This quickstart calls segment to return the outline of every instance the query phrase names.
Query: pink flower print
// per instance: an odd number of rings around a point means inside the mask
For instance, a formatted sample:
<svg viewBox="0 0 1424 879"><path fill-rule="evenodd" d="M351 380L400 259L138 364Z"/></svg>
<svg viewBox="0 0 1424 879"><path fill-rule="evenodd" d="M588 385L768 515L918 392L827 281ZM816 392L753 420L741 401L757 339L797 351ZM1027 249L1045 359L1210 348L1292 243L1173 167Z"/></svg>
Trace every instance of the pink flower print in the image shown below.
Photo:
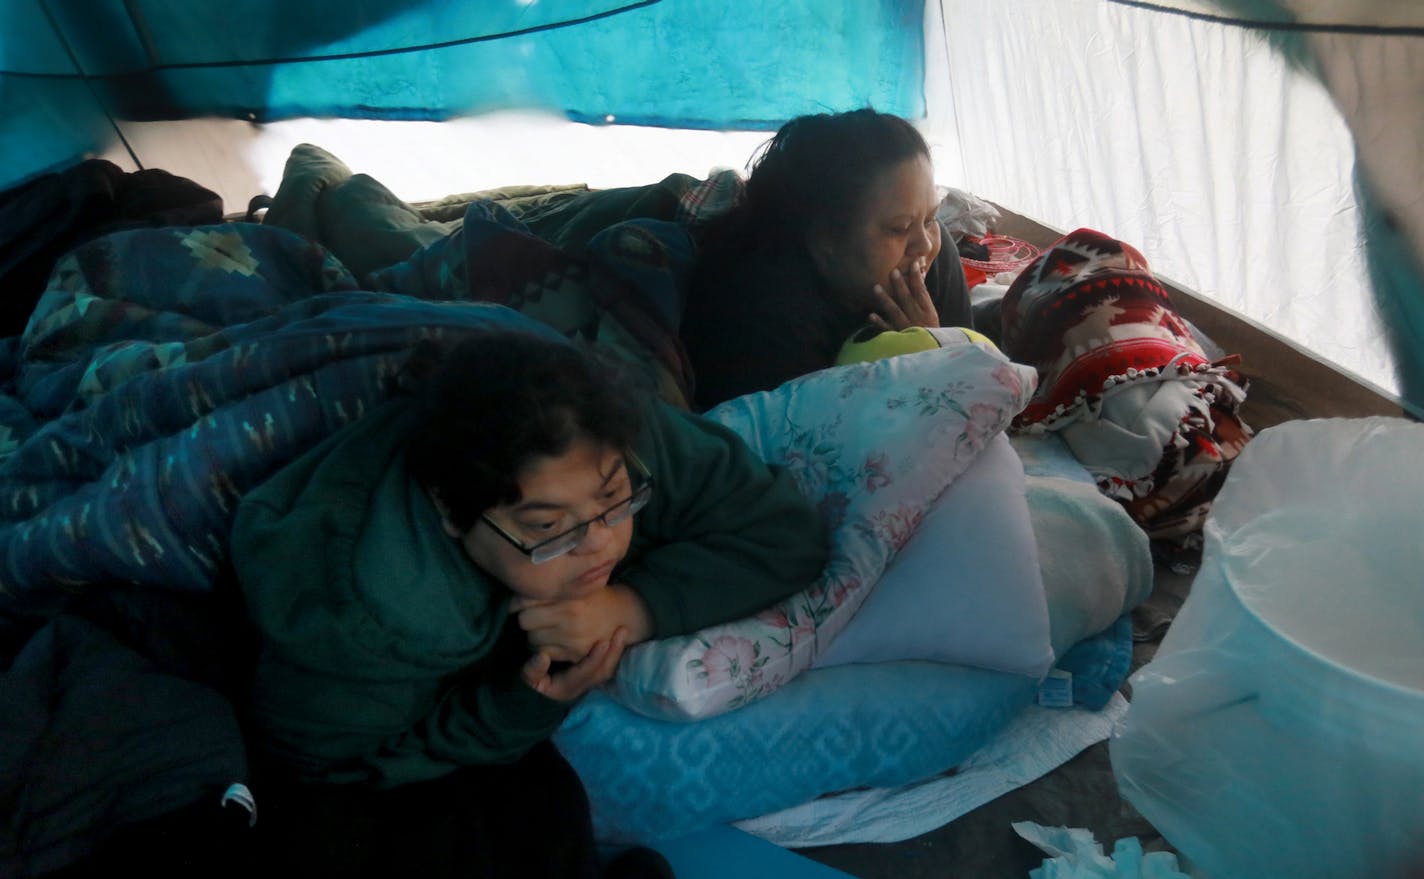
<svg viewBox="0 0 1424 879"><path fill-rule="evenodd" d="M707 684L712 685L734 681L752 666L755 660L754 644L750 639L726 635L714 639L702 657L703 667L707 676Z"/></svg>
<svg viewBox="0 0 1424 879"><path fill-rule="evenodd" d="M780 606L772 606L755 615L757 620L779 630L789 629L791 625L789 618L785 610Z"/></svg>
<svg viewBox="0 0 1424 879"><path fill-rule="evenodd" d="M969 417L965 427L965 435L971 447L975 449L981 449L999 430L1002 418L1000 409L990 404L979 402L971 405L968 412Z"/></svg>
<svg viewBox="0 0 1424 879"><path fill-rule="evenodd" d="M795 627L791 633L791 645L799 644L809 640L815 636L816 628L814 622L809 614L803 614L799 618Z"/></svg>
<svg viewBox="0 0 1424 879"><path fill-rule="evenodd" d="M877 534L897 552L908 542L915 532L922 517L922 511L902 507L894 511L883 511L877 514L874 521L874 527Z"/></svg>
<svg viewBox="0 0 1424 879"><path fill-rule="evenodd" d="M869 455L864 462L865 480L865 489L870 493L874 493L877 489L892 484L893 480L888 471L888 460L886 455L882 453Z"/></svg>
<svg viewBox="0 0 1424 879"><path fill-rule="evenodd" d="M763 672L761 666L757 666L752 668L745 682L738 688L755 692L760 688L763 681Z"/></svg>
<svg viewBox="0 0 1424 879"><path fill-rule="evenodd" d="M830 469L834 463L835 444L826 438L818 439L808 433L803 433L795 439L796 446L787 448L783 454L783 467L792 474L803 493L814 496L830 483Z"/></svg>
<svg viewBox="0 0 1424 879"><path fill-rule="evenodd" d="M994 369L992 376L1000 385L1010 390L1015 397L1022 395L1023 391L1023 376L1019 370L1008 364L1002 364Z"/></svg>

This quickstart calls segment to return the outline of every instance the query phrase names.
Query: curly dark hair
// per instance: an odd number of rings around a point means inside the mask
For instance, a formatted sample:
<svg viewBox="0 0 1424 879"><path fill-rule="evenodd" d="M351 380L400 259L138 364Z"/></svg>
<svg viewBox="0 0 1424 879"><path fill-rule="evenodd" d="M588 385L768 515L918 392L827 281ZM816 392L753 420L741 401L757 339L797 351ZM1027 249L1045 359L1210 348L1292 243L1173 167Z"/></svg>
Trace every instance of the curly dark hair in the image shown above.
<svg viewBox="0 0 1424 879"><path fill-rule="evenodd" d="M858 214L879 172L917 156L929 156L929 146L918 130L906 119L867 108L840 113L803 115L790 120L752 157L745 200L728 222L744 226L740 233L761 239L795 243L803 242L814 228L834 228L845 225Z"/></svg>
<svg viewBox="0 0 1424 879"><path fill-rule="evenodd" d="M421 401L421 414L405 448L409 474L440 499L453 526L467 532L488 508L520 501L519 476L534 459L564 454L576 440L585 439L627 452L640 426L636 384L623 365L602 352L524 331L495 330L478 332L445 351L429 345L413 354L402 381Z"/></svg>

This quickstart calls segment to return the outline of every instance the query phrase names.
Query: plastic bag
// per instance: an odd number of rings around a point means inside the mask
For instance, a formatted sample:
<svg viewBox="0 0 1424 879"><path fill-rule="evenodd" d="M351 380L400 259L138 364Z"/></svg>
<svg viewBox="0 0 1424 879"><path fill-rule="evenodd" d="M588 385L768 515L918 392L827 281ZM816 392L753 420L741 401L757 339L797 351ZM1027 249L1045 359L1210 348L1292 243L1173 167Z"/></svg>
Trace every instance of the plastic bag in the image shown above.
<svg viewBox="0 0 1424 879"><path fill-rule="evenodd" d="M1109 857L1091 832L1083 828L1049 827L1022 820L1011 825L1017 834L1051 856L1038 868L1030 871L1029 879L1192 879L1179 868L1176 855L1170 852L1145 852L1136 837L1118 838Z"/></svg>
<svg viewBox="0 0 1424 879"><path fill-rule="evenodd" d="M946 192L942 198L936 213L937 218L944 223L951 234L956 240L965 235L983 237L992 229L994 224L1001 216L999 211L991 204L967 192L953 188L945 188Z"/></svg>
<svg viewBox="0 0 1424 879"><path fill-rule="evenodd" d="M1154 659L1132 678L1133 699L1123 725L1110 744L1111 763L1123 794L1180 852L1211 877L1396 877L1424 875L1424 570L1424 425L1388 418L1292 421L1261 432L1238 458L1205 524L1203 561L1192 590Z"/></svg>

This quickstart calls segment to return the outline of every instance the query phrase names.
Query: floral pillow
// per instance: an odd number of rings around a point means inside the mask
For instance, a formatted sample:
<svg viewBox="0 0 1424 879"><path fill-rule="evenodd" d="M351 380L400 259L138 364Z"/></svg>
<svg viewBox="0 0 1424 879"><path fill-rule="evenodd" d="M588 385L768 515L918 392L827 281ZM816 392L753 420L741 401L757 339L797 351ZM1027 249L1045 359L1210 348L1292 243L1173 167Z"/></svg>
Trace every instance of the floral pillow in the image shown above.
<svg viewBox="0 0 1424 879"><path fill-rule="evenodd" d="M757 454L791 472L801 490L816 502L831 533L832 553L820 578L812 586L756 616L636 647L626 654L608 691L617 700L642 714L670 720L692 720L720 714L771 693L808 667L850 620L897 551L911 538L927 509L1025 405L1037 386L1034 369L1010 361L990 344L969 343L831 368L790 381L773 391L746 395L724 403L705 414L740 434Z"/></svg>

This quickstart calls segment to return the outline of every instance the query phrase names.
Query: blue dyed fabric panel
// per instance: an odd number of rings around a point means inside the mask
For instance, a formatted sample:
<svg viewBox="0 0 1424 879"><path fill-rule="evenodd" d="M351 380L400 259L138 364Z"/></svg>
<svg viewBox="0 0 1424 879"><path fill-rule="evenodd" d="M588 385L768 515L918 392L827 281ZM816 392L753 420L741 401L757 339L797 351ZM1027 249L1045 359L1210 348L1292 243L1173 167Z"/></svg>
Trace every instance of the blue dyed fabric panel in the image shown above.
<svg viewBox="0 0 1424 879"><path fill-rule="evenodd" d="M445 4L427 0L232 0L219 4L183 0L47 0L48 18L30 3L6 4L0 12L0 110L27 123L0 136L0 188L67 161L110 137L104 113L123 119L191 118L208 114L261 121L310 116L438 120L506 108L543 108L582 121L699 128L774 128L794 115L868 105L913 118L924 117L923 0L864 0L854 3L789 0L770 4L752 0L501 0Z"/></svg>

